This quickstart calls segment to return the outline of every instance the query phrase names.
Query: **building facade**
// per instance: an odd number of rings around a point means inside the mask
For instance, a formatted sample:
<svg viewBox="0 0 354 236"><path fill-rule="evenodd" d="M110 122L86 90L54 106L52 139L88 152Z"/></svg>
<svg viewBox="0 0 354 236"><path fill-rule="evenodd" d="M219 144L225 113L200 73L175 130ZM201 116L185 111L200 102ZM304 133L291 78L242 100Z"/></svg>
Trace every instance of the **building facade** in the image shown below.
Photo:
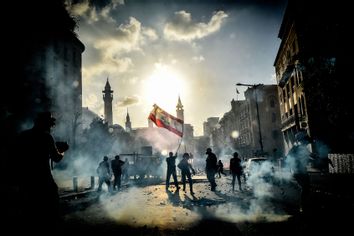
<svg viewBox="0 0 354 236"><path fill-rule="evenodd" d="M252 148L255 152L256 155L263 153L267 155L272 156L275 149L279 152L283 153L282 139L280 125L280 114L277 85L258 85L258 86L249 88L246 90L245 95L246 100L249 106L244 112L245 117L249 116L250 120L249 124L251 125L249 135L246 136L250 138ZM245 120L243 124L248 124Z"/></svg>
<svg viewBox="0 0 354 236"><path fill-rule="evenodd" d="M345 45L351 45L353 38L346 33L350 25L349 14L342 5L323 2L319 4L301 0L297 1L290 0L283 18L278 37L282 40L274 63L278 88L278 95L280 103L281 119L281 128L284 138L284 144L286 152L294 145L296 133L304 131L315 140L325 143L329 151L336 152L353 152L354 133L353 122L353 107L350 88L347 82L347 77L351 72L353 49Z"/></svg>
<svg viewBox="0 0 354 236"><path fill-rule="evenodd" d="M232 153L235 149L240 153L242 157L246 159L255 156L267 156L270 158L278 158L283 151L282 138L280 128L280 115L279 104L277 96L277 85L258 85L249 87L245 93L245 100L237 101L231 100L231 110L222 117L219 122L219 127L212 132L212 142L216 149L221 153ZM276 150L277 156L273 156Z"/></svg>
<svg viewBox="0 0 354 236"><path fill-rule="evenodd" d="M53 131L55 136L59 139L67 140L72 147L75 146L77 137L80 132L82 115L82 76L81 72L82 62L82 54L85 48L81 41L75 36L69 34L61 37L48 39L41 43L29 57L28 61L24 68L24 74L23 81L25 88L22 94L24 100L22 102L27 107L22 109L27 114L23 114L29 119L35 117L36 113L42 111L51 111L57 120L56 125Z"/></svg>
<svg viewBox="0 0 354 236"><path fill-rule="evenodd" d="M207 121L203 123L203 135L209 137L214 129L216 128L219 122L219 117L211 117L207 118Z"/></svg>

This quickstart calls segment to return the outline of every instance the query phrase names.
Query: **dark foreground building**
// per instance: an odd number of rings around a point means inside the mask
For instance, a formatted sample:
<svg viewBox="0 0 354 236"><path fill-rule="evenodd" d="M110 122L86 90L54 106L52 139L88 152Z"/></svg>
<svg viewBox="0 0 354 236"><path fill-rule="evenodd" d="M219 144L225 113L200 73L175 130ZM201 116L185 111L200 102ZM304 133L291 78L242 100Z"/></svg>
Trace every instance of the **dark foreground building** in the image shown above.
<svg viewBox="0 0 354 236"><path fill-rule="evenodd" d="M15 198L8 195L13 191L17 191L12 187L17 184L13 180L19 171L17 167L11 164L14 157L14 151L19 148L12 145L15 136L21 131L32 126L32 122L39 111L51 111L57 119L57 124L55 130L55 137L69 142L71 148L75 147L75 138L82 107L81 96L82 92L81 73L81 55L84 50L84 46L77 37L75 33L76 21L70 16L65 7L64 0L35 0L31 1L5 2L2 9L12 13L1 15L3 24L2 30L3 48L3 56L0 102L0 136L2 141L0 145L1 159L1 197L5 198L6 205L4 211L7 219L17 214L14 209L17 203ZM35 158L33 153L28 153L28 159ZM29 175L26 181L32 181Z"/></svg>
<svg viewBox="0 0 354 236"><path fill-rule="evenodd" d="M352 27L350 8L345 1L333 2L326 1L316 2L303 0L299 1L289 0L287 8L279 32L278 36L282 41L274 63L279 91L282 129L286 152L292 147L295 140L295 134L302 130L308 133L313 139L321 141L331 153L354 153L354 125L352 88L349 84L352 76L353 56L352 37L349 31Z"/></svg>

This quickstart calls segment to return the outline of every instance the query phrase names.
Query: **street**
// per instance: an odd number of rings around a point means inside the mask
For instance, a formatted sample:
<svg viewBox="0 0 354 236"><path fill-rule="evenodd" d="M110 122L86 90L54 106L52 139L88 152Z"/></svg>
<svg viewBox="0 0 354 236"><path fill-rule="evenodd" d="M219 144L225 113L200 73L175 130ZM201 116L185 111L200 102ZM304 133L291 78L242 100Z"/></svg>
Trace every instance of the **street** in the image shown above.
<svg viewBox="0 0 354 236"><path fill-rule="evenodd" d="M163 180L154 179L139 183L126 183L120 192L109 193L107 189L99 194L93 191L80 198L66 200L62 199L63 205L65 210L62 231L79 233L88 232L102 232L113 233L122 232L137 235L196 235L213 232L218 235L231 234L236 235L301 235L309 233L329 233L333 228L327 229L325 224L328 220L334 226L342 227L335 232L345 232L345 222L340 222L341 215L337 215L335 220L328 218L328 214L333 214L325 208L319 214L311 215L299 214L296 210L298 200L296 196L297 190L295 186L287 185L286 189L274 185L268 190L263 189L263 194L248 186L244 186L243 191L236 190L231 192L231 176L216 178L218 191L212 192L204 175L194 176L194 189L195 195L191 195L187 184L187 193L181 190L177 191L173 185L167 192ZM309 216L312 221L307 221Z"/></svg>

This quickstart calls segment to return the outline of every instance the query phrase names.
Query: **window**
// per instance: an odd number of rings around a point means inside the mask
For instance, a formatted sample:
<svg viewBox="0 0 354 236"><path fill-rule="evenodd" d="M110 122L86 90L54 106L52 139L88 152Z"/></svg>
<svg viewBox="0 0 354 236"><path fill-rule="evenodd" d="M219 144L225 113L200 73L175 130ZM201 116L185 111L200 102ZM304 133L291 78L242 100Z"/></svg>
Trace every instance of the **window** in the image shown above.
<svg viewBox="0 0 354 236"><path fill-rule="evenodd" d="M299 108L299 112L302 116L303 114L303 110L301 102L301 98L299 96L298 100Z"/></svg>
<svg viewBox="0 0 354 236"><path fill-rule="evenodd" d="M301 96L302 111L303 113L301 114L305 115L306 113L305 100L304 96Z"/></svg>
<svg viewBox="0 0 354 236"><path fill-rule="evenodd" d="M273 109L275 107L275 103L274 98L271 98L270 101L270 105Z"/></svg>
<svg viewBox="0 0 354 236"><path fill-rule="evenodd" d="M287 98L290 98L290 85L288 82L286 86Z"/></svg>
<svg viewBox="0 0 354 236"><path fill-rule="evenodd" d="M290 84L291 88L291 92L293 95L294 91L295 82L294 84L294 78L292 75L291 80L291 86Z"/></svg>

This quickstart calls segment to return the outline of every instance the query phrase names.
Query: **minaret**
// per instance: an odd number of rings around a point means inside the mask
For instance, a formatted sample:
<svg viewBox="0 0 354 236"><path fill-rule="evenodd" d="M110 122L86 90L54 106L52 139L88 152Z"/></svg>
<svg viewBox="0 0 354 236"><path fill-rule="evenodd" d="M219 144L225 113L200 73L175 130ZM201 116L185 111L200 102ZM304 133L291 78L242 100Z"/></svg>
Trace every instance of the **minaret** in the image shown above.
<svg viewBox="0 0 354 236"><path fill-rule="evenodd" d="M108 123L108 125L112 125L113 123L113 116L112 107L113 93L113 89L112 91L107 77L107 81L105 87L105 89L101 92L103 93L104 107L104 117L105 119Z"/></svg>
<svg viewBox="0 0 354 236"><path fill-rule="evenodd" d="M132 129L131 124L130 118L128 110L128 107L127 109L126 121L125 124L126 132L131 132Z"/></svg>
<svg viewBox="0 0 354 236"><path fill-rule="evenodd" d="M183 106L181 102L180 95L178 98L178 102L176 107L176 111L177 117L178 118L182 120L184 120L184 111Z"/></svg>

